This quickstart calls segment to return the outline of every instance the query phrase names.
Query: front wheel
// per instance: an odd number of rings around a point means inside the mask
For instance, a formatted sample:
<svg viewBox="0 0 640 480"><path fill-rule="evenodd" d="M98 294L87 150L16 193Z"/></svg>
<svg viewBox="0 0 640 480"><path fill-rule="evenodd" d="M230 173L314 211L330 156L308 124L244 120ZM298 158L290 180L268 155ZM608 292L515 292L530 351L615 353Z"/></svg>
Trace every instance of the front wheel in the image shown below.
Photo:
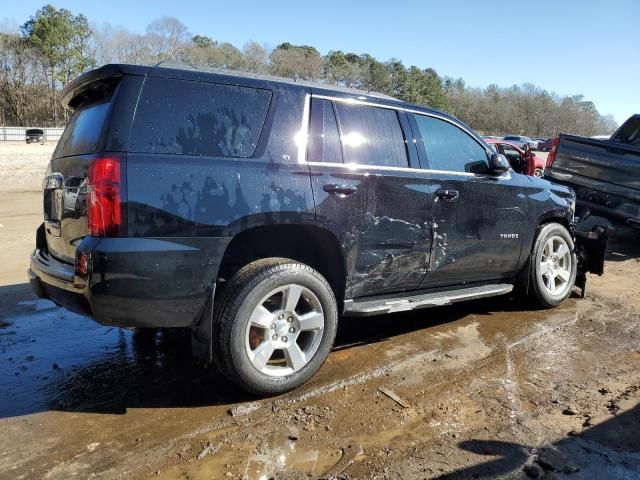
<svg viewBox="0 0 640 480"><path fill-rule="evenodd" d="M543 175L543 170L539 168L536 168L533 173L533 176L536 177L542 177Z"/></svg>
<svg viewBox="0 0 640 480"><path fill-rule="evenodd" d="M217 365L224 375L245 390L258 395L272 395L292 390L307 381L320 367L326 358L333 344L337 329L337 307L334 294L324 277L309 266L288 259L270 258L256 261L244 267L229 281L215 307L213 341L214 355Z"/></svg>
<svg viewBox="0 0 640 480"><path fill-rule="evenodd" d="M532 259L533 264L531 270L532 274L530 294L539 305L545 308L552 308L563 302L570 294L575 282L577 270L577 259L572 237L565 227L557 223L550 223L543 226L539 232L534 245Z"/></svg>

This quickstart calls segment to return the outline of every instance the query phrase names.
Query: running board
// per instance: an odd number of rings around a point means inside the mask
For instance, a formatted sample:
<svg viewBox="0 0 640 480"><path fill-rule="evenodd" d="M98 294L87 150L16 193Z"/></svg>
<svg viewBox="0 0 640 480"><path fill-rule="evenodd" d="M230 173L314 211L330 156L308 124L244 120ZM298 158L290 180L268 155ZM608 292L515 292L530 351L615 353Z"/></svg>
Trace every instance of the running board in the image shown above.
<svg viewBox="0 0 640 480"><path fill-rule="evenodd" d="M415 293L411 295L395 296L365 297L358 299L345 300L344 316L359 317L406 311L417 309L449 305L457 302L507 294L513 290L513 284L493 284L446 291L442 291L431 293Z"/></svg>

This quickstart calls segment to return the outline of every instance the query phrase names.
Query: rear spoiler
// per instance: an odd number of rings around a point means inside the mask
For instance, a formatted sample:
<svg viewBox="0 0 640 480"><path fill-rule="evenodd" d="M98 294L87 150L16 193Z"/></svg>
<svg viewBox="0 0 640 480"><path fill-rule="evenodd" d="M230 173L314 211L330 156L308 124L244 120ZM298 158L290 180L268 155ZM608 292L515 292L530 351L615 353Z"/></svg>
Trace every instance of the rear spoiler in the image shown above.
<svg viewBox="0 0 640 480"><path fill-rule="evenodd" d="M102 88L106 85L112 85L126 74L143 75L147 73L149 67L115 64L109 64L102 67L86 72L67 84L62 91L62 104L74 108L81 103L87 92Z"/></svg>

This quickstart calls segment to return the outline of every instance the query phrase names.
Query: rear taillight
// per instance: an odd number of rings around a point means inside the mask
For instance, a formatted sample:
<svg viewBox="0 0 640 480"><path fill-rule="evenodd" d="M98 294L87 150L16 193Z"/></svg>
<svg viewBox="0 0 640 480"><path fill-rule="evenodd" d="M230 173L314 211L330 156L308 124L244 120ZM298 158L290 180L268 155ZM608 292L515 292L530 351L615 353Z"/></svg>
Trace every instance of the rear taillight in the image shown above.
<svg viewBox="0 0 640 480"><path fill-rule="evenodd" d="M554 161L556 153L556 151L560 141L560 137L556 137L552 139L551 144L551 148L546 161L546 167L549 168L551 167Z"/></svg>
<svg viewBox="0 0 640 480"><path fill-rule="evenodd" d="M104 156L92 160L89 167L87 195L87 211L89 232L90 236L103 236L119 234L122 222L121 201L121 172L122 166L121 159L116 156Z"/></svg>

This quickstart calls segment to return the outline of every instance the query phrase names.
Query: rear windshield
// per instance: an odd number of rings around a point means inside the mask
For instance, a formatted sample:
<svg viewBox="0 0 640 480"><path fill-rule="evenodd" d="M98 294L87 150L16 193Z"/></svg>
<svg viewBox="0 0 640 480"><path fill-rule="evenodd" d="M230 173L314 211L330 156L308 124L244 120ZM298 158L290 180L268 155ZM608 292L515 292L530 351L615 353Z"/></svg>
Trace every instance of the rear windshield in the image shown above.
<svg viewBox="0 0 640 480"><path fill-rule="evenodd" d="M636 116L629 119L622 127L616 135L612 140L618 142L625 143L636 146L640 146L640 116Z"/></svg>
<svg viewBox="0 0 640 480"><path fill-rule="evenodd" d="M131 151L151 153L176 154L221 157L250 157L255 151L266 117L271 99L271 90L182 80L150 77L146 80L141 99L138 105L132 139Z"/></svg>
<svg viewBox="0 0 640 480"><path fill-rule="evenodd" d="M27 135L41 135L44 133L43 130L39 129L30 129L26 130L26 132Z"/></svg>
<svg viewBox="0 0 640 480"><path fill-rule="evenodd" d="M102 132L104 128L110 107L115 85L111 85L107 89L100 88L85 94L85 98L79 103L73 112L56 148L53 157L57 158L67 156L93 153L98 150Z"/></svg>

